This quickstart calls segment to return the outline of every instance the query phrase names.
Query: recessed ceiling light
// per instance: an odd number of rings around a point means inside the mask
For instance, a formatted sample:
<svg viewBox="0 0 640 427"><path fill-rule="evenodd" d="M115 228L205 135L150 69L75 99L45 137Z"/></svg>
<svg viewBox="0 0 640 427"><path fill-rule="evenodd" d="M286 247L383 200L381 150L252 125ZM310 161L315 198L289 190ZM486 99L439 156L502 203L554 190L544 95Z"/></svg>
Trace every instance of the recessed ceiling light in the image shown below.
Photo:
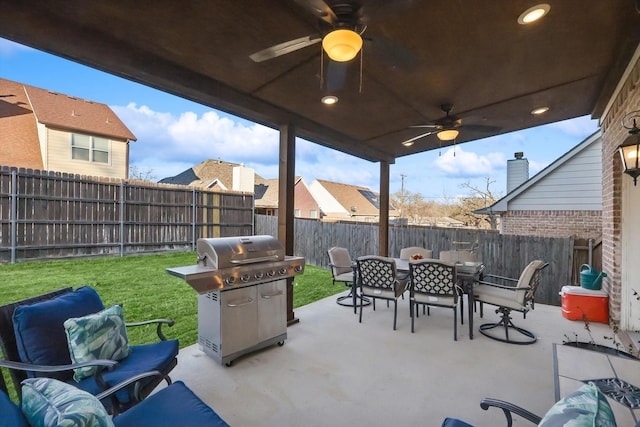
<svg viewBox="0 0 640 427"><path fill-rule="evenodd" d="M332 105L338 102L338 97L333 95L328 95L330 96L324 96L321 100L322 103L326 105Z"/></svg>
<svg viewBox="0 0 640 427"><path fill-rule="evenodd" d="M402 145L408 147L413 145L415 141L413 140L410 140L402 142Z"/></svg>
<svg viewBox="0 0 640 427"><path fill-rule="evenodd" d="M524 25L529 24L538 20L544 16L549 12L550 8L550 4L539 4L530 8L525 11L519 16L517 20L519 24Z"/></svg>
<svg viewBox="0 0 640 427"><path fill-rule="evenodd" d="M543 107L539 107L532 110L531 113L533 115L540 115L546 113L548 110L549 112L549 107L545 106L541 106Z"/></svg>

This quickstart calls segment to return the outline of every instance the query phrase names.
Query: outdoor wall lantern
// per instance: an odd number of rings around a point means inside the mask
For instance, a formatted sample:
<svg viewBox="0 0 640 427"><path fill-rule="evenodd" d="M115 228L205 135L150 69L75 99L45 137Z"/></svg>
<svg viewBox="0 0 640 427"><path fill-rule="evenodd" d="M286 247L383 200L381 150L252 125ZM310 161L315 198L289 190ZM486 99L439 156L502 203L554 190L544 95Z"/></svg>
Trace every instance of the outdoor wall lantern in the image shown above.
<svg viewBox="0 0 640 427"><path fill-rule="evenodd" d="M640 118L640 111L634 111L624 116L622 120L622 124L624 128L628 129L629 136L626 139L623 144L618 147L623 166L623 172L631 176L634 181L634 187L637 183L637 179L640 174L640 129L637 125L637 122Z"/></svg>

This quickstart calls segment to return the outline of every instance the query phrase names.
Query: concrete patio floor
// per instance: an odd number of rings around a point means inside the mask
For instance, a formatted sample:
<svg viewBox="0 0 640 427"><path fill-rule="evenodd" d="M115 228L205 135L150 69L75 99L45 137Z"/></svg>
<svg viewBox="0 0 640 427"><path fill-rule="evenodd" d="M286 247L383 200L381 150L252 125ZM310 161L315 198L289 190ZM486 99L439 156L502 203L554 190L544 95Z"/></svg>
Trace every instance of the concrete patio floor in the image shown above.
<svg viewBox="0 0 640 427"><path fill-rule="evenodd" d="M492 397L510 401L542 416L554 402L552 345L578 333L579 340L590 341L583 322L563 319L560 308L538 304L523 320L521 313L514 313L514 323L536 333L538 340L534 345L511 345L492 340L478 333L479 323L498 320L491 307L486 306L484 320L476 312L473 341L469 339L466 315L464 326L458 325L458 341L453 341L453 314L450 309L432 308L430 316L420 316L416 321L416 332L411 334L408 299L399 301L397 331L392 331L393 307L379 302L374 313L370 307L365 307L361 324L351 308L337 305L333 296L297 309L295 313L300 322L288 328L288 338L282 347L274 346L237 359L230 368L220 365L199 350L197 344L180 350L178 365L171 375L173 380L182 380L233 426L425 426L439 426L446 416L458 417L476 426L506 426L502 412L496 409L482 410L479 405L481 398ZM609 327L603 324L591 324L592 337L596 342L605 344L604 336L612 336ZM513 425L532 425L517 416Z"/></svg>

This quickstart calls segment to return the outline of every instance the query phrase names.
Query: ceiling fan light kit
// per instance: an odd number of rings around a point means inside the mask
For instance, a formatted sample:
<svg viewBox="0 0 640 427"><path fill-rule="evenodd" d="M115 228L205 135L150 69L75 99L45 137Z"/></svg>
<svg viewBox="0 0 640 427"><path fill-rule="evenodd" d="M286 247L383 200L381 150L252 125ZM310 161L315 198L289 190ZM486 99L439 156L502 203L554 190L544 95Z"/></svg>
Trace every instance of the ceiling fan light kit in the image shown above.
<svg viewBox="0 0 640 427"><path fill-rule="evenodd" d="M448 141L455 140L459 134L459 131L455 129L448 129L440 131L437 134L438 139L442 141Z"/></svg>
<svg viewBox="0 0 640 427"><path fill-rule="evenodd" d="M359 34L354 31L347 29L338 29L331 32L324 37L322 41L323 48L331 60L339 62L345 62L350 61L355 58L360 51L363 43L362 38Z"/></svg>

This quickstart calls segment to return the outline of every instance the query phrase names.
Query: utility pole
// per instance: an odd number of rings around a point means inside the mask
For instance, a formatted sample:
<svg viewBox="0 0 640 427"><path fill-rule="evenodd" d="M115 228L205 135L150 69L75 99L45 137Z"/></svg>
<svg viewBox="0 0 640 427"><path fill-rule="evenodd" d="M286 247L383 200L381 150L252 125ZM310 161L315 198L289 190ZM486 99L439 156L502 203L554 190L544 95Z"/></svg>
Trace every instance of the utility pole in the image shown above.
<svg viewBox="0 0 640 427"><path fill-rule="evenodd" d="M405 178L408 176L404 174L401 174L401 205L399 211L399 217L401 218L403 217L405 201L406 196L405 195L404 184Z"/></svg>

